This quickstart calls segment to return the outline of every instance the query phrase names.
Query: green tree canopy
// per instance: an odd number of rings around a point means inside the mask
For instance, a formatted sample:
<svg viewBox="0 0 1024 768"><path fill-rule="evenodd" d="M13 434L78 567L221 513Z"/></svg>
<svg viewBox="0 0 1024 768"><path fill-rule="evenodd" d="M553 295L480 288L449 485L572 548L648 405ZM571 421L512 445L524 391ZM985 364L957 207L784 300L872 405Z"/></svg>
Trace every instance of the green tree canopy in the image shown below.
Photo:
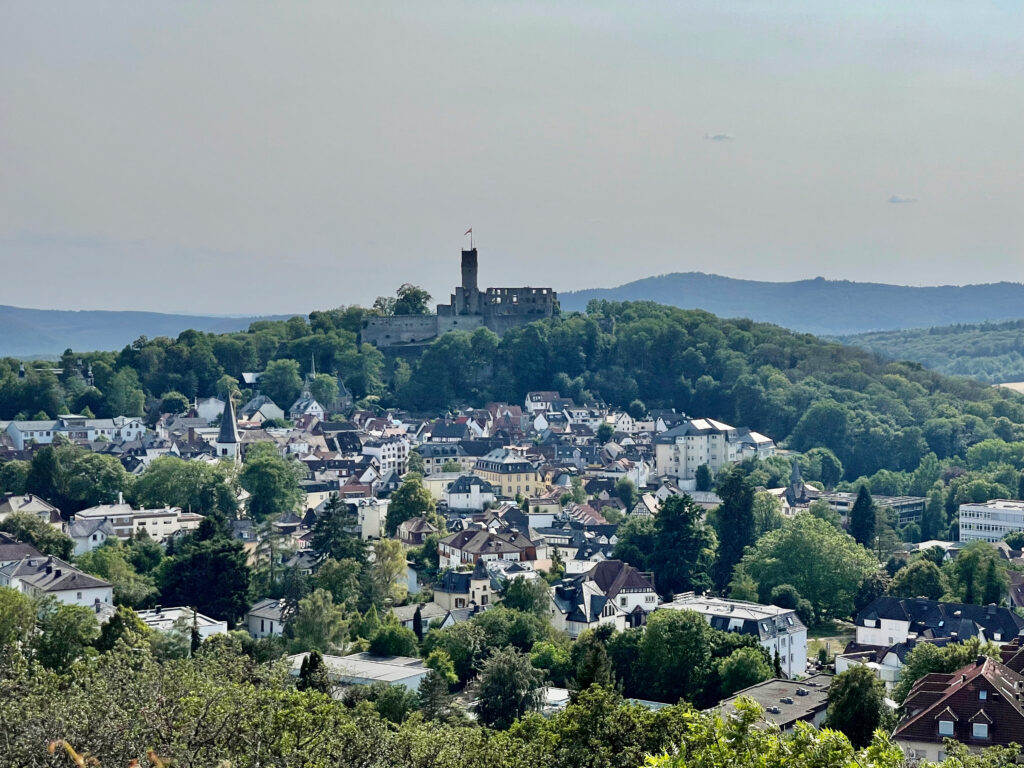
<svg viewBox="0 0 1024 768"><path fill-rule="evenodd" d="M843 532L807 513L801 513L778 529L765 534L744 556L742 562L744 569L759 585L759 589L766 595L778 584L790 584L813 605L817 619L849 616L854 608L854 597L862 580L878 568L874 557Z"/></svg>

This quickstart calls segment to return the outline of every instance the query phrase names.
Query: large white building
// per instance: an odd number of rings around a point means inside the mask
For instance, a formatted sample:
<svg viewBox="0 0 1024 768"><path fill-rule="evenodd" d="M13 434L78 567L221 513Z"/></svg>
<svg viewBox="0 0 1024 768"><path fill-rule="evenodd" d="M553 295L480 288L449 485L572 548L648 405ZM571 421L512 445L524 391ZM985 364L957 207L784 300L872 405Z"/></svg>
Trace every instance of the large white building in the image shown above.
<svg viewBox="0 0 1024 768"><path fill-rule="evenodd" d="M61 415L56 419L50 419L42 421L25 421L17 420L7 423L6 432L17 451L23 450L27 444L46 445L51 444L58 435L72 442L92 442L103 438L112 442L138 440L147 430L141 418L120 416L106 419L93 419L78 415Z"/></svg>
<svg viewBox="0 0 1024 768"><path fill-rule="evenodd" d="M137 510L122 501L116 504L101 505L80 511L74 515L71 523L95 520L108 520L116 537L123 540L131 539L141 532L145 532L155 541L164 541L181 531L196 530L204 517L196 513L186 512L176 507L169 507Z"/></svg>
<svg viewBox="0 0 1024 768"><path fill-rule="evenodd" d="M772 658L778 653L783 674L790 678L806 674L807 652L807 629L792 609L700 595L690 592L675 596L674 602L662 604L659 609L690 610L702 614L714 629L756 636Z"/></svg>
<svg viewBox="0 0 1024 768"><path fill-rule="evenodd" d="M962 503L959 508L959 539L963 542L978 540L993 542L1000 541L1007 533L1024 530L1024 501L996 499L981 503Z"/></svg>
<svg viewBox="0 0 1024 768"><path fill-rule="evenodd" d="M698 467L705 465L714 473L726 465L749 458L765 458L774 454L775 444L770 438L747 429L739 429L712 419L692 419L655 437L655 463L657 476L672 478L683 483L695 480Z"/></svg>

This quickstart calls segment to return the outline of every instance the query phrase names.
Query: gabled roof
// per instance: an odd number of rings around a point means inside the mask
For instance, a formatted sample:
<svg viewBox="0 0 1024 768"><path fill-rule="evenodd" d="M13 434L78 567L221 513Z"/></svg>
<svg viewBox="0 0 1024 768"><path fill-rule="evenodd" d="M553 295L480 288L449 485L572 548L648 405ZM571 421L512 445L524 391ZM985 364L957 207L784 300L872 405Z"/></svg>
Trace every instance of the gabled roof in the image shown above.
<svg viewBox="0 0 1024 768"><path fill-rule="evenodd" d="M607 560L596 565L586 574L587 578L595 582L606 596L614 600L621 591L654 591L653 575L642 573L630 565L620 560Z"/></svg>
<svg viewBox="0 0 1024 768"><path fill-rule="evenodd" d="M88 538L97 533L102 533L108 537L112 537L117 534L111 522L106 518L93 518L89 519L75 520L68 524L68 535L72 538Z"/></svg>
<svg viewBox="0 0 1024 768"><path fill-rule="evenodd" d="M867 626L866 621L889 620L908 622L910 633L925 637L951 637L955 633L960 641L979 635L979 629L984 631L986 638L992 640L998 632L1000 640L1009 641L1024 630L1024 619L1006 608L993 605L983 606L971 604L938 602L921 598L898 598L883 596L874 601L857 614L855 621L856 626Z"/></svg>
<svg viewBox="0 0 1024 768"><path fill-rule="evenodd" d="M941 743L944 737L938 733L939 721L953 722L953 738L970 746L1006 745L1012 742L1024 743L1024 706L1019 698L1024 687L1024 677L989 657L979 657L976 661L950 674L930 673L916 682L904 702L904 716L894 732L895 739ZM987 739L974 738L972 725L976 723L989 724Z"/></svg>
<svg viewBox="0 0 1024 768"><path fill-rule="evenodd" d="M493 486L486 480L476 475L467 474L459 477L448 489L448 494L467 494L471 493L474 486L479 488L479 492L484 494L489 493L494 494Z"/></svg>
<svg viewBox="0 0 1024 768"><path fill-rule="evenodd" d="M3 567L0 571L10 580L16 579L31 586L35 589L44 592L56 592L100 588L108 588L113 586L108 582L84 573L61 559L51 556L49 557L26 557L19 561Z"/></svg>
<svg viewBox="0 0 1024 768"><path fill-rule="evenodd" d="M35 547L29 544L18 541L15 537L7 533L0 532L0 563L20 561L25 558L45 557Z"/></svg>

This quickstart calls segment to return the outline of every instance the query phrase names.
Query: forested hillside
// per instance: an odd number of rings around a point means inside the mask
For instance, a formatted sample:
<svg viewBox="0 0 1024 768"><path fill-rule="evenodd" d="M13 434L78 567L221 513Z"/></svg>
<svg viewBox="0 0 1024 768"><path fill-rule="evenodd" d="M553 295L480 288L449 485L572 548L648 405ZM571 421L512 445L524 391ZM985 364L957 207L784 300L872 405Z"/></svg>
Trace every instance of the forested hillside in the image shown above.
<svg viewBox="0 0 1024 768"><path fill-rule="evenodd" d="M723 317L745 317L815 334L832 335L1015 319L1024 314L1024 284L1006 282L963 286L907 286L817 278L791 282L772 282L737 279L710 274L691 272L654 276L613 288L561 292L559 296L563 310L582 311L590 300L627 301L648 300L688 309L702 309Z"/></svg>
<svg viewBox="0 0 1024 768"><path fill-rule="evenodd" d="M907 330L858 334L838 338L844 343L863 347L892 359L911 360L946 374L968 376L987 382L996 383L1024 381L1024 319L1000 323L987 323L972 325L955 325Z"/></svg>
<svg viewBox="0 0 1024 768"><path fill-rule="evenodd" d="M509 332L501 340L488 330L449 333L430 346L414 364L388 360L375 348L356 344L362 311L356 308L317 312L283 322L257 322L244 332L217 335L188 331L175 338L141 339L119 351L67 356L62 381L42 365L29 365L25 378L19 378L17 360L0 360L0 419L87 410L96 415L156 413L167 395L178 392L188 399L237 389L242 371L267 369L263 390L286 408L301 388L301 377L315 355L318 372L339 372L347 386L368 405L404 407L416 411L499 400L520 403L529 390L557 389L581 402L599 399L623 407L638 398L648 407L670 407L751 427L799 450L823 445L837 453L849 480L882 469L912 471L929 451L940 459L965 454L967 447L992 437L1010 441L1024 439L1024 397L964 379L946 377L912 363L887 362L869 352L748 320L725 320L701 311L686 311L646 302L628 303L593 302L585 314L568 314ZM96 385L90 388L74 371L77 358L92 366Z"/></svg>

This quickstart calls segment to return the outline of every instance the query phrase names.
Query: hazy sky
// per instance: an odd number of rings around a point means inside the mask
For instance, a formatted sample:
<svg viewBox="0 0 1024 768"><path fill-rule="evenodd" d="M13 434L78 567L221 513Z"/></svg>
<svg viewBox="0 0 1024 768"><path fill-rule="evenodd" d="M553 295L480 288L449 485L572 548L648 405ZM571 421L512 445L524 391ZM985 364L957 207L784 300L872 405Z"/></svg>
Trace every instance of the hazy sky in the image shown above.
<svg viewBox="0 0 1024 768"><path fill-rule="evenodd" d="M922 284L1024 280L1024 5L1023 1L695 2L382 2L60 2L0 0L0 303L24 306L232 313L297 312L371 300L409 280L445 299L457 280L462 233L471 225L476 233L482 285L609 286L657 273L696 270L757 279L839 278Z"/></svg>

